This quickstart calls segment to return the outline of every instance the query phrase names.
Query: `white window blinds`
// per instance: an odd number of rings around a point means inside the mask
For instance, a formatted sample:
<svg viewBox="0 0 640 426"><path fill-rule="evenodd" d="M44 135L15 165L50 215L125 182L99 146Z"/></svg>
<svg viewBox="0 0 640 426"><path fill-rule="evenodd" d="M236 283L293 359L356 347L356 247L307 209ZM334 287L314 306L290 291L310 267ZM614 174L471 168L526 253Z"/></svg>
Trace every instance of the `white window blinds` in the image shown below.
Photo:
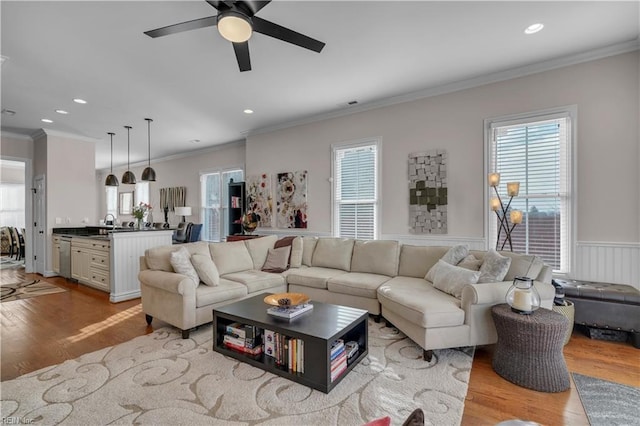
<svg viewBox="0 0 640 426"><path fill-rule="evenodd" d="M334 147L334 235L347 238L366 239L377 239L378 184L377 180L378 156L378 148L377 143L369 143L363 145L346 147Z"/></svg>
<svg viewBox="0 0 640 426"><path fill-rule="evenodd" d="M535 255L540 257L557 272L567 272L569 268L570 250L569 238L571 197L569 180L570 172L570 118L566 113L561 116L547 119L526 120L516 123L503 124L494 122L491 126L491 171L500 173L501 197L505 192L506 182L520 182L519 195L513 198L510 209L523 211L523 223L516 226L512 233L513 251ZM497 218L492 214L490 225L490 233L495 241L498 224Z"/></svg>

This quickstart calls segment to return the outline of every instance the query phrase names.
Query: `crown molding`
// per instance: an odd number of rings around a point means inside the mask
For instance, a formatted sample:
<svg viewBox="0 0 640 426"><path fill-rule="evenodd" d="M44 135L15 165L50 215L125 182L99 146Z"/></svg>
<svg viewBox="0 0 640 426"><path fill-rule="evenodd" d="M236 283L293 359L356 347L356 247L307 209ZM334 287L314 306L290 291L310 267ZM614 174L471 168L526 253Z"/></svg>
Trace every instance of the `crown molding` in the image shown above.
<svg viewBox="0 0 640 426"><path fill-rule="evenodd" d="M9 131L2 130L1 132L0 130L0 137L9 137L15 139L33 141L32 137L28 135Z"/></svg>
<svg viewBox="0 0 640 426"><path fill-rule="evenodd" d="M247 132L247 136L262 134L306 124L351 115L357 113L417 100L445 94L530 75L617 55L632 52L640 49L640 37L636 39L580 53L566 56L480 76L418 91L370 102L336 111L331 111L325 114L315 115L292 121L262 128Z"/></svg>
<svg viewBox="0 0 640 426"><path fill-rule="evenodd" d="M41 138L44 136L49 136L73 139L88 142L98 142L103 139L94 138L86 136L77 135L77 134L63 132L50 129L42 128L37 130L30 134L31 138L34 140Z"/></svg>

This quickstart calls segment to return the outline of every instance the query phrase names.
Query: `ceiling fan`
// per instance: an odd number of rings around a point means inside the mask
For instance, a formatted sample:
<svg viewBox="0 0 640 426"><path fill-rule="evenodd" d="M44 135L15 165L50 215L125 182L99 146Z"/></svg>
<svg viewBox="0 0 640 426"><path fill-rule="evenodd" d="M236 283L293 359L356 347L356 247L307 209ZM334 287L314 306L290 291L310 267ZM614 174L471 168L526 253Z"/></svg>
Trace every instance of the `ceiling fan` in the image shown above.
<svg viewBox="0 0 640 426"><path fill-rule="evenodd" d="M219 11L217 15L184 22L144 32L148 36L155 38L201 28L217 26L222 37L232 42L239 67L241 72L251 70L251 64L249 52L248 41L254 31L319 53L326 44L324 43L279 25L255 16L255 14L267 5L271 1L239 0L234 1L228 0L206 0L210 5Z"/></svg>

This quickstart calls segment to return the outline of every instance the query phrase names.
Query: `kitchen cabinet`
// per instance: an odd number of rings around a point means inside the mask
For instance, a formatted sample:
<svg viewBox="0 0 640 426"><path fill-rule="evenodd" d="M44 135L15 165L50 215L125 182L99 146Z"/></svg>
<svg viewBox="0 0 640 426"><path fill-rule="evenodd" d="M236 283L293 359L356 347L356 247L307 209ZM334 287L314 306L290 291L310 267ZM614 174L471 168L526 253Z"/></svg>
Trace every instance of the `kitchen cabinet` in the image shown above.
<svg viewBox="0 0 640 426"><path fill-rule="evenodd" d="M52 268L54 273L59 274L60 272L60 237L54 235L53 239L52 262Z"/></svg>
<svg viewBox="0 0 640 426"><path fill-rule="evenodd" d="M94 239L83 237L74 237L71 241L71 266L72 278L79 282L110 293L110 242L105 239Z"/></svg>

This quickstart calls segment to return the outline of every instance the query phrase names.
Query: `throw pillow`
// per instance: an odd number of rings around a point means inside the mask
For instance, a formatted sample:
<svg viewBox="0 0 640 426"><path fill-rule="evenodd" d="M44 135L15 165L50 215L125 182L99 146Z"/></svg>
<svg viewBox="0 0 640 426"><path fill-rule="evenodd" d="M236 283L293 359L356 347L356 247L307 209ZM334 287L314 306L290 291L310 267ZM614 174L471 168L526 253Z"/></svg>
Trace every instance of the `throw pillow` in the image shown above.
<svg viewBox="0 0 640 426"><path fill-rule="evenodd" d="M290 268L299 268L302 266L303 252L303 242L302 237L298 236L293 239L290 257Z"/></svg>
<svg viewBox="0 0 640 426"><path fill-rule="evenodd" d="M288 236L280 239L276 241L273 248L275 249L283 247L292 247L293 241L296 237L294 236ZM287 269L291 262L291 250L289 256L287 260Z"/></svg>
<svg viewBox="0 0 640 426"><path fill-rule="evenodd" d="M175 272L186 276L189 278L191 278L196 286L199 284L199 279L198 275L191 262L190 258L191 256L188 250L183 246L170 254L170 262Z"/></svg>
<svg viewBox="0 0 640 426"><path fill-rule="evenodd" d="M464 287L469 284L473 284L477 283L480 276L480 271L474 271L449 264L443 260L439 260L437 266L433 282L433 286L437 289L449 294L460 299Z"/></svg>
<svg viewBox="0 0 640 426"><path fill-rule="evenodd" d="M456 266L471 270L475 271L479 270L482 264L482 260L476 258L473 254L470 254L467 256L461 261Z"/></svg>
<svg viewBox="0 0 640 426"><path fill-rule="evenodd" d="M480 268L480 277L477 283L499 282L503 280L507 273L511 264L511 258L501 255L494 249L489 249Z"/></svg>
<svg viewBox="0 0 640 426"><path fill-rule="evenodd" d="M192 254L191 257L191 262L196 271L196 272L199 277L200 281L209 286L218 286L220 283L220 278L218 269L213 261L210 256L198 254Z"/></svg>
<svg viewBox="0 0 640 426"><path fill-rule="evenodd" d="M468 255L468 247L465 245L457 245L450 248L440 260L442 260L447 263L451 265L456 265L463 259ZM427 273L425 277L426 280L433 282L438 263L435 264Z"/></svg>
<svg viewBox="0 0 640 426"><path fill-rule="evenodd" d="M288 261L291 249L291 246L286 246L275 249L269 249L268 252L267 258L263 267L262 270L268 272L282 272L286 270L288 265Z"/></svg>

